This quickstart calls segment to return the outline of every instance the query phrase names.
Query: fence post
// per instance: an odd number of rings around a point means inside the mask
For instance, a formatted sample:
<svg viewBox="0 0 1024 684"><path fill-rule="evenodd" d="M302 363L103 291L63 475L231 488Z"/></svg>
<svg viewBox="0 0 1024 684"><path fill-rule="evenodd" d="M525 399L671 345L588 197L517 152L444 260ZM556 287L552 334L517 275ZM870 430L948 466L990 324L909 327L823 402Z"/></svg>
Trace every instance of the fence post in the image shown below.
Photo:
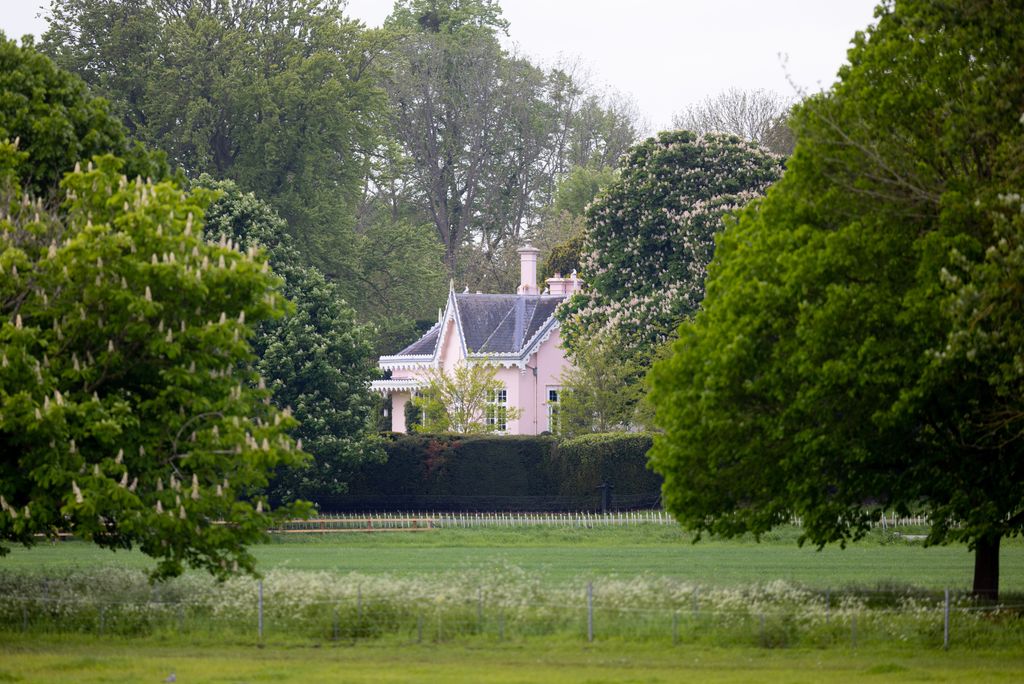
<svg viewBox="0 0 1024 684"><path fill-rule="evenodd" d="M677 645L679 640L678 627L678 611L674 609L672 617L672 641L673 645Z"/></svg>
<svg viewBox="0 0 1024 684"><path fill-rule="evenodd" d="M699 612L699 601L698 599L699 587L695 587L692 598L693 608L693 612L696 617Z"/></svg>
<svg viewBox="0 0 1024 684"><path fill-rule="evenodd" d="M27 633L28 629L28 610L27 606L24 602L22 605L22 631Z"/></svg>
<svg viewBox="0 0 1024 684"><path fill-rule="evenodd" d="M99 635L102 636L104 635L105 627L105 614L106 606L101 604L99 614Z"/></svg>
<svg viewBox="0 0 1024 684"><path fill-rule="evenodd" d="M333 612L333 641L338 641L340 632L339 613L337 607L334 607Z"/></svg>
<svg viewBox="0 0 1024 684"><path fill-rule="evenodd" d="M766 630L766 619L764 613L760 613L760 641L762 647L767 647Z"/></svg>
<svg viewBox="0 0 1024 684"><path fill-rule="evenodd" d="M422 643L423 633L423 619L422 610L420 610L417 615L417 643Z"/></svg>
<svg viewBox="0 0 1024 684"><path fill-rule="evenodd" d="M482 588L478 588L477 617L477 629L478 633L483 633L483 603Z"/></svg>
<svg viewBox="0 0 1024 684"><path fill-rule="evenodd" d="M826 600L826 625L830 625L830 588L827 588L825 596Z"/></svg>
<svg viewBox="0 0 1024 684"><path fill-rule="evenodd" d="M851 633L852 647L856 649L857 643L857 625L856 614L853 614L851 620Z"/></svg>
<svg viewBox="0 0 1024 684"><path fill-rule="evenodd" d="M594 636L593 613L593 583L588 581L587 590L587 634L588 642L593 642Z"/></svg>
<svg viewBox="0 0 1024 684"><path fill-rule="evenodd" d="M499 635L499 641L503 642L505 636L504 613L500 612L498 617Z"/></svg>
<svg viewBox="0 0 1024 684"><path fill-rule="evenodd" d="M950 591L947 587L945 590L944 615L944 639L943 648L948 650L950 637Z"/></svg>
<svg viewBox="0 0 1024 684"><path fill-rule="evenodd" d="M184 610L182 605L180 601L177 607L178 629L179 634L184 633Z"/></svg>
<svg viewBox="0 0 1024 684"><path fill-rule="evenodd" d="M258 596L258 638L262 643L263 635L263 629L264 625L263 620L263 587L262 580L257 580Z"/></svg>

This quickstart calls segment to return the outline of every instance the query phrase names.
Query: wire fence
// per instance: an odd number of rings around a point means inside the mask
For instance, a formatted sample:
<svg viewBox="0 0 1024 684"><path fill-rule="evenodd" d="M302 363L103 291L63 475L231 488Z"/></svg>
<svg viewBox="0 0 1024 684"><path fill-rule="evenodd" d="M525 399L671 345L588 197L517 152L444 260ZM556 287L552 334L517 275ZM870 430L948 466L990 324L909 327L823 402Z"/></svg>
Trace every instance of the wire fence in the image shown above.
<svg viewBox="0 0 1024 684"><path fill-rule="evenodd" d="M492 586L444 588L417 594L404 587L399 594L378 592L351 585L311 588L278 577L274 579L237 581L229 585L213 585L200 592L173 592L165 597L157 585L143 598L140 586L128 587L120 596L96 595L43 582L0 597L0 631L39 634L72 633L132 637L173 634L250 642L350 642L372 639L389 639L402 643L445 642L463 639L498 641L554 636L593 642L608 640L649 641L676 644L836 647L904 646L937 650L954 646L1024 648L1024 603L981 605L956 592L896 596L886 592L843 592L799 590L779 585L742 590L691 586L670 595L638 595L634 584L627 592L613 582L585 584L547 593L512 588L504 594Z"/></svg>

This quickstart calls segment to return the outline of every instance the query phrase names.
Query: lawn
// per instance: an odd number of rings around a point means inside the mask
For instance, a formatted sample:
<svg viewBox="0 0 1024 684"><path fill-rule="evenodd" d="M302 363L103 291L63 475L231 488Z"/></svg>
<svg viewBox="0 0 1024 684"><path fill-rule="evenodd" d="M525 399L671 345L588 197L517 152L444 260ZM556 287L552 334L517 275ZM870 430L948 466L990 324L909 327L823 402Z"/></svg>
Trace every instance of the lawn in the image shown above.
<svg viewBox="0 0 1024 684"><path fill-rule="evenodd" d="M503 645L454 644L423 646L387 643L291 648L267 648L179 643L161 643L75 637L48 641L6 636L0 643L0 682L159 682L173 672L179 682L419 682L424 683L517 682L647 682L791 682L891 682L936 681L1011 682L1024 679L1024 655L1007 651L891 652L884 650L771 650L746 648L668 647L613 642L584 645L535 640Z"/></svg>
<svg viewBox="0 0 1024 684"><path fill-rule="evenodd" d="M677 528L645 525L625 528L586 529L572 528L457 529L410 533L348 533L298 539L293 536L253 548L261 570L285 569L388 574L398 576L429 575L461 568L472 570L499 564L512 565L552 582L585 581L613 576L653 575L712 585L740 585L779 579L819 589L854 586L909 585L923 588L964 590L970 587L974 556L962 545L927 548L878 531L844 549L834 546L820 550L796 545L797 529L785 528L757 543L753 539L727 540L707 539L693 545L691 537ZM109 551L72 541L15 550L0 561L0 570L58 572L111 565L144 568L152 564L143 554ZM1001 588L1008 593L1024 593L1024 542L1005 539L1001 557Z"/></svg>

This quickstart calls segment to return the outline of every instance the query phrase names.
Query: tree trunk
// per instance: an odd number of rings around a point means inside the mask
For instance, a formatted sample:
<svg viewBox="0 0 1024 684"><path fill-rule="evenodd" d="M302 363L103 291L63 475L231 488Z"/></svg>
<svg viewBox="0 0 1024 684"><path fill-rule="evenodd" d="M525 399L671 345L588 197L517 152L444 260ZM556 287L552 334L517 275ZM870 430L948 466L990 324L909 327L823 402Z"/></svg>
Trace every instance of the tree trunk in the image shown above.
<svg viewBox="0 0 1024 684"><path fill-rule="evenodd" d="M973 586L973 593L975 597L994 601L998 600L999 570L999 554L1001 537L995 536L993 537L982 537L976 542L975 557L975 564Z"/></svg>

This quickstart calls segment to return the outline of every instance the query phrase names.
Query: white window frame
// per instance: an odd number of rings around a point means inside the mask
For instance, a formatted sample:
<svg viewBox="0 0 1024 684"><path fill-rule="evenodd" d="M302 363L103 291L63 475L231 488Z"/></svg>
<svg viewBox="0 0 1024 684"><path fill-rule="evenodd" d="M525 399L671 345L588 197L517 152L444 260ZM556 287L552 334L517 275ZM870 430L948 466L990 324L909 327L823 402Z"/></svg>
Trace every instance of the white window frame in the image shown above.
<svg viewBox="0 0 1024 684"><path fill-rule="evenodd" d="M490 392L485 413L485 424L488 426L496 426L496 432L503 433L507 431L507 423L508 391L504 386Z"/></svg>
<svg viewBox="0 0 1024 684"><path fill-rule="evenodd" d="M560 421L559 419L561 394L562 390L561 386L546 386L546 401L548 424L548 431L554 434L560 434Z"/></svg>

